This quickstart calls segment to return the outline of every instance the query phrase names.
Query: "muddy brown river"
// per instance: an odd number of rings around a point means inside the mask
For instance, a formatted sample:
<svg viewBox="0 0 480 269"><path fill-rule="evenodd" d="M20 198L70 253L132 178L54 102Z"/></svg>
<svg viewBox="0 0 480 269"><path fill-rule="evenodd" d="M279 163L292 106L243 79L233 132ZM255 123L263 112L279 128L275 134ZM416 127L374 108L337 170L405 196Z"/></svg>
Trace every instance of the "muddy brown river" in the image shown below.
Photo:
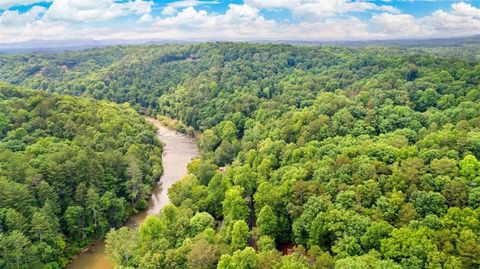
<svg viewBox="0 0 480 269"><path fill-rule="evenodd" d="M164 126L156 120L152 118L145 118L152 124L158 128L157 136L164 144L162 161L164 172L157 185L153 190L149 202L149 208L131 217L125 225L132 228L136 227L143 222L145 218L149 215L157 214L165 205L169 203L167 192L171 185L187 174L187 164L198 154L197 139L180 133ZM86 251L81 253L67 265L66 269L113 269L114 265L109 260L105 252L105 242L102 240L90 246Z"/></svg>

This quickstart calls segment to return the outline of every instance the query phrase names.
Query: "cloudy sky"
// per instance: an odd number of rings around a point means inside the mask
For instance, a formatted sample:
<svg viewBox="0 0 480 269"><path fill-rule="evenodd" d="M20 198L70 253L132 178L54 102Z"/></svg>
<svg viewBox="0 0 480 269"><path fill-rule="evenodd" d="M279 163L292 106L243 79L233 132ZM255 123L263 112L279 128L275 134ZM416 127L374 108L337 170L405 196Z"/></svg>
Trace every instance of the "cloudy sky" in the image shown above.
<svg viewBox="0 0 480 269"><path fill-rule="evenodd" d="M354 40L467 36L480 34L480 0L461 1L451 0L233 0L229 1L211 0L185 0L181 1L149 0L0 0L0 43L7 43L38 39L112 39L157 40L167 39L184 40Z"/></svg>

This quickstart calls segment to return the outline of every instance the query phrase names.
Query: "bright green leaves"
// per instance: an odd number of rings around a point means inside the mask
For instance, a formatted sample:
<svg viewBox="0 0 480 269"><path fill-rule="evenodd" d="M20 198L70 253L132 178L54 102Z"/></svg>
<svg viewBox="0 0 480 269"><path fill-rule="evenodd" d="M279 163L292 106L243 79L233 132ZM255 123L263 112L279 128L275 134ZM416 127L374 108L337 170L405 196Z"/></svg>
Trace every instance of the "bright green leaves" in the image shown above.
<svg viewBox="0 0 480 269"><path fill-rule="evenodd" d="M273 239L275 239L277 235L278 229L278 223L276 215L274 213L271 208L267 205L260 210L260 212L258 216L257 215L256 228L256 232L258 233L259 237L264 236L268 236Z"/></svg>
<svg viewBox="0 0 480 269"><path fill-rule="evenodd" d="M120 265L127 266L135 264L133 260L138 249L138 238L136 232L126 227L123 227L117 230L112 230L107 234L106 239L106 252L114 263Z"/></svg>
<svg viewBox="0 0 480 269"><path fill-rule="evenodd" d="M232 231L232 237L230 245L231 251L241 250L245 248L247 246L250 235L249 228L245 221L239 220L234 223Z"/></svg>
<svg viewBox="0 0 480 269"><path fill-rule="evenodd" d="M248 207L247 202L243 197L243 191L240 187L236 186L227 190L225 194L225 198L223 202L222 201L223 207L223 213L225 218L230 221L242 220L246 220L249 215L250 211Z"/></svg>

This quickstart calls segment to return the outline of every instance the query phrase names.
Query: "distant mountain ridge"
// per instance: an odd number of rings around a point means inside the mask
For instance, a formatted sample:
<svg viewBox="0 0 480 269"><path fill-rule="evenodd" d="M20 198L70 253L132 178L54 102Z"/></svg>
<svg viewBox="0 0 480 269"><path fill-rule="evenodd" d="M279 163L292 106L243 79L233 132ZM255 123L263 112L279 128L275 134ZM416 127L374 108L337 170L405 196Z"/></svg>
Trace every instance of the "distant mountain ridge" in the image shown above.
<svg viewBox="0 0 480 269"><path fill-rule="evenodd" d="M84 39L55 40L35 39L27 41L11 43L0 43L0 53L17 53L40 52L72 51L79 50L117 45L130 45L153 44L176 43L186 43L181 41L171 40L163 40L159 41L145 40L128 40L116 39L106 40Z"/></svg>
<svg viewBox="0 0 480 269"><path fill-rule="evenodd" d="M207 42L207 40L138 40L112 39L106 40L84 39L52 40L37 39L22 42L8 43L0 43L0 53L14 53L37 52L52 52L59 51L78 50L116 45L131 45L154 44L177 43L200 43ZM331 45L362 46L377 45L388 46L415 47L458 46L468 44L476 44L480 43L480 34L475 36L461 37L414 39L371 40L332 41L313 41L291 40L258 40L242 41L249 43L280 43L293 44L316 45Z"/></svg>
<svg viewBox="0 0 480 269"><path fill-rule="evenodd" d="M83 39L55 40L34 39L27 41L11 43L0 43L0 53L13 53L36 52L41 52L74 50L78 50L90 48L109 46L113 45L132 44L139 44L139 42L130 41L126 40L105 40Z"/></svg>

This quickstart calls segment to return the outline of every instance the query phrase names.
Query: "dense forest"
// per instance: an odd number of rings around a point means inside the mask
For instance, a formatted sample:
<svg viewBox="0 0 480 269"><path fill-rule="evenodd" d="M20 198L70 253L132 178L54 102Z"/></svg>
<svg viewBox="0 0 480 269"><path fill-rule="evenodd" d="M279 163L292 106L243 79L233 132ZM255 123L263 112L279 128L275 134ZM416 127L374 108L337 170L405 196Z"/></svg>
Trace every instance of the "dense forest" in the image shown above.
<svg viewBox="0 0 480 269"><path fill-rule="evenodd" d="M104 101L55 95L20 88L6 84L0 84L0 268L59 268L64 266L69 257L94 240L101 238L113 227L119 227L135 210L144 208L152 185L162 172L161 161L161 144L155 137L155 130L128 105L119 105Z"/></svg>
<svg viewBox="0 0 480 269"><path fill-rule="evenodd" d="M353 48L337 46L305 46L228 43L116 47L52 54L8 55L0 56L0 79L15 84L51 92L127 102L141 113L175 118L202 132L200 141L201 157L189 163L189 174L168 190L172 205L166 206L158 216L150 216L137 230L122 228L107 234L107 251L119 268L403 268L478 268L480 264L480 66L478 59L466 59L454 47L427 49L380 47ZM4 143L10 154L29 154L29 145L19 146L13 131L6 129ZM106 188L97 191L99 196L110 188L120 197L128 197L129 186L104 183ZM137 145L145 163L152 148L140 138ZM115 155L124 160L131 150L114 143L113 148L123 153ZM107 152L94 147L110 143L91 139L92 152ZM26 176L5 175L7 180L25 183ZM36 164L43 159L38 157L30 169L48 178ZM72 177L60 174L55 184L66 184ZM2 158L1 166L16 167L9 158ZM5 239L15 234L5 228ZM128 172L119 177L129 181ZM84 175L78 181L91 179ZM37 201L37 208L46 206ZM105 158L112 155L97 153Z"/></svg>

